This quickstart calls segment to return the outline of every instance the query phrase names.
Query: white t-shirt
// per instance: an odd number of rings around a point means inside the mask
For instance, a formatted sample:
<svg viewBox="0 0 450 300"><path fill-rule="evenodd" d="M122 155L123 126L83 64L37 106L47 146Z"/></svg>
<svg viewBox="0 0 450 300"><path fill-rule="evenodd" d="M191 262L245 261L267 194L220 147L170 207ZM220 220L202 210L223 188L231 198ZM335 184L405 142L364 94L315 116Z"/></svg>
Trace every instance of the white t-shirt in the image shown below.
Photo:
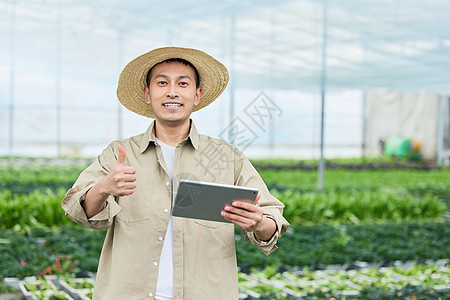
<svg viewBox="0 0 450 300"><path fill-rule="evenodd" d="M156 294L156 300L173 300L173 218L170 213L168 225L163 245L159 266ZM166 166L166 167L172 182L173 178L173 172L175 147L170 146L162 142L158 139L156 139L157 142L161 147L162 152Z"/></svg>

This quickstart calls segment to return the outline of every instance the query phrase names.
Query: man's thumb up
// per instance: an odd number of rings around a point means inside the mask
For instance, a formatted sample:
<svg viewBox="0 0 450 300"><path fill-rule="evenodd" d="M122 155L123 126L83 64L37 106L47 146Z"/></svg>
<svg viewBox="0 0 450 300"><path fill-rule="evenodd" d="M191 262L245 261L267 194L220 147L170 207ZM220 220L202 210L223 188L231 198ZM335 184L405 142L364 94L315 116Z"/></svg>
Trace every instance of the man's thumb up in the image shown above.
<svg viewBox="0 0 450 300"><path fill-rule="evenodd" d="M126 152L123 146L122 145L118 145L119 156L117 162L119 164L123 166L124 164L124 163L126 156Z"/></svg>
<svg viewBox="0 0 450 300"><path fill-rule="evenodd" d="M136 171L134 167L130 166L125 166L124 164L126 156L126 152L124 146L118 144L117 148L119 152L119 155L116 162L112 167L109 173L104 179L104 188L107 192L109 194L117 196L124 196L133 194L134 190L136 187Z"/></svg>

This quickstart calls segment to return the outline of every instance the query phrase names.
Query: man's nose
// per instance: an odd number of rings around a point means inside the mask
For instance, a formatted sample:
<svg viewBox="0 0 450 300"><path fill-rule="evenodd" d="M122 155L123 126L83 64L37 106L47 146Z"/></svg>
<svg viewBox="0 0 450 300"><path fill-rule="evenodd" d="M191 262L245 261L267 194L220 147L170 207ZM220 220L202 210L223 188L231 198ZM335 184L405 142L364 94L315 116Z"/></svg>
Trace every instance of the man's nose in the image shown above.
<svg viewBox="0 0 450 300"><path fill-rule="evenodd" d="M173 99L173 98L177 98L178 96L178 94L176 90L176 86L175 85L171 85L169 88L169 89L167 93L167 97Z"/></svg>

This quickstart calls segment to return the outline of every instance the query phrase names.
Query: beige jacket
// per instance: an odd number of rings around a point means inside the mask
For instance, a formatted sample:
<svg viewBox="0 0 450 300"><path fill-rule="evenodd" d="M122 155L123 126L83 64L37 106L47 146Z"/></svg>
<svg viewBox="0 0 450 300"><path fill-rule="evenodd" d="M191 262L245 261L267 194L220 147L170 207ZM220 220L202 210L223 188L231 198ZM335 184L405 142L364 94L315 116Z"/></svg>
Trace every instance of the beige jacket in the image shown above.
<svg viewBox="0 0 450 300"><path fill-rule="evenodd" d="M153 299L156 288L159 262L172 204L171 190L176 191L179 179L191 179L258 188L262 195L258 203L263 209L265 213L277 222L277 231L270 241L264 242L257 240L252 233L244 232L244 238L257 246L266 256L276 249L276 241L287 229L289 225L282 215L283 204L271 196L262 179L252 165L237 148L221 140L198 134L193 122L188 137L177 146L175 151L173 177L173 188L165 166L161 148L156 142L152 123L145 133L131 138L113 142L103 152L93 164L84 171L62 201L62 206L67 216L82 226L93 228L108 228L100 258L95 286L93 299L114 300ZM174 299L238 299L238 287L234 224L173 217L173 291ZM127 154L125 164L136 168L137 187L132 195L123 197L110 196L104 209L88 220L81 205L87 191L107 174L118 158L117 144L124 145Z"/></svg>

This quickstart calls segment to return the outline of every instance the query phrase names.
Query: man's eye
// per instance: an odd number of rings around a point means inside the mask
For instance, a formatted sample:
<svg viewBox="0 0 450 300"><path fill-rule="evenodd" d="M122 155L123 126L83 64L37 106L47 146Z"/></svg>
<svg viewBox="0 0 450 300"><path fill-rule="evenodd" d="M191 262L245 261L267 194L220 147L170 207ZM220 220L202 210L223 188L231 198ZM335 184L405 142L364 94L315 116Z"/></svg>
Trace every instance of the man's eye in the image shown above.
<svg viewBox="0 0 450 300"><path fill-rule="evenodd" d="M179 84L182 86L186 86L189 84L186 82L180 82Z"/></svg>
<svg viewBox="0 0 450 300"><path fill-rule="evenodd" d="M167 83L164 81L160 81L159 80L158 85L163 85Z"/></svg>

